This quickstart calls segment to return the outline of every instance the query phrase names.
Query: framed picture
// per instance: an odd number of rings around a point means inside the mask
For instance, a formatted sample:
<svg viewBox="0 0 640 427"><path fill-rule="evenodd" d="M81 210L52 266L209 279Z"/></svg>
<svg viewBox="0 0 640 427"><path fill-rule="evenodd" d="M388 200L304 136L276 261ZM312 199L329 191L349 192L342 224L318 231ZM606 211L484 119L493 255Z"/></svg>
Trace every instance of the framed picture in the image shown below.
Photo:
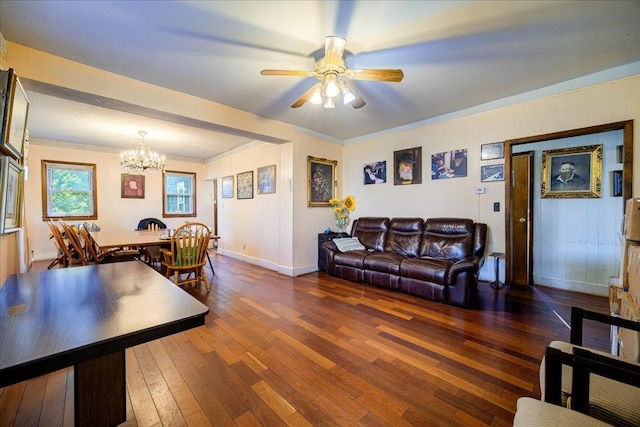
<svg viewBox="0 0 640 427"><path fill-rule="evenodd" d="M420 184L422 181L422 156L421 158L422 147L415 147L409 149L394 151L394 165L395 169L394 174L394 185Z"/></svg>
<svg viewBox="0 0 640 427"><path fill-rule="evenodd" d="M272 165L268 166L260 167L257 170L257 194L271 194L276 192L276 165Z"/></svg>
<svg viewBox="0 0 640 427"><path fill-rule="evenodd" d="M15 160L7 156L0 156L0 235L18 230L21 225L21 205L24 180L22 176L23 170L22 166Z"/></svg>
<svg viewBox="0 0 640 427"><path fill-rule="evenodd" d="M504 142L495 142L497 143L481 144L481 160L501 159L504 158Z"/></svg>
<svg viewBox="0 0 640 427"><path fill-rule="evenodd" d="M29 102L25 92L17 76L12 69L5 71L0 71L0 94L3 94L0 98L4 100L0 105L0 125L2 138L0 138L0 154L5 154L17 160L21 160L23 156L24 144L26 134L29 106Z"/></svg>
<svg viewBox="0 0 640 427"><path fill-rule="evenodd" d="M622 182L623 176L623 171L621 170L615 170L617 171L612 171L612 193L613 197L622 197L623 181Z"/></svg>
<svg viewBox="0 0 640 427"><path fill-rule="evenodd" d="M237 200L246 199L253 199L253 171L246 171L248 172L237 173Z"/></svg>
<svg viewBox="0 0 640 427"><path fill-rule="evenodd" d="M541 174L542 178L541 193L541 198L601 198L602 155L603 151L602 145L592 145L543 151Z"/></svg>
<svg viewBox="0 0 640 427"><path fill-rule="evenodd" d="M487 182L504 181L504 164L498 164L492 165L481 166L481 182Z"/></svg>
<svg viewBox="0 0 640 427"><path fill-rule="evenodd" d="M386 183L386 161L377 161L379 162L368 163L363 165L363 171L364 185Z"/></svg>
<svg viewBox="0 0 640 427"><path fill-rule="evenodd" d="M233 181L234 177L232 176L227 176L222 178L222 198L233 198L234 191L233 186Z"/></svg>
<svg viewBox="0 0 640 427"><path fill-rule="evenodd" d="M329 200L335 197L336 192L337 178L336 171L337 165L337 161L318 158L308 156L308 207L331 207Z"/></svg>
<svg viewBox="0 0 640 427"><path fill-rule="evenodd" d="M431 176L432 179L445 179L463 177L467 177L467 149L461 149L447 152L436 153L431 156L431 167L432 165Z"/></svg>
<svg viewBox="0 0 640 427"><path fill-rule="evenodd" d="M126 198L145 199L145 175L125 174L121 174L121 198Z"/></svg>

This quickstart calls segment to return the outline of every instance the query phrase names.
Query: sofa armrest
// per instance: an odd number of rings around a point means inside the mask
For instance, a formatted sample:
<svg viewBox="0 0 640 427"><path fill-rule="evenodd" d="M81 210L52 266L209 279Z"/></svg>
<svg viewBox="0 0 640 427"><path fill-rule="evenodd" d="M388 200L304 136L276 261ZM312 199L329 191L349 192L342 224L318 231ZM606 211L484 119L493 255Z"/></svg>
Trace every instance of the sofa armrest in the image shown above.
<svg viewBox="0 0 640 427"><path fill-rule="evenodd" d="M449 284L455 283L457 275L463 272L470 272L474 274L479 270L481 257L477 256L471 256L458 261L451 266L448 273L447 282Z"/></svg>

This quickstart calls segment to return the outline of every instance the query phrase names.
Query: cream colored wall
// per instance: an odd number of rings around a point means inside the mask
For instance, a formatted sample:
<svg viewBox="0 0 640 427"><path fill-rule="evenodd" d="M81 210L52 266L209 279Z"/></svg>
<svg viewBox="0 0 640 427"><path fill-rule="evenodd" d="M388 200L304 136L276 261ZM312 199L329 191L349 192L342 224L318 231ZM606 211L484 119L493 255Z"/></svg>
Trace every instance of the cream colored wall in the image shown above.
<svg viewBox="0 0 640 427"><path fill-rule="evenodd" d="M425 125L419 128L377 136L344 147L343 192L355 195L358 205L355 216L404 216L413 215L422 217L461 216L487 223L489 227L488 251L505 251L504 182L483 183L480 179L480 165L502 163L504 160L480 161L480 148L482 144L632 119L634 120L634 135L640 135L640 74L614 81L485 112ZM423 183L418 185L393 186L393 151L417 146L422 147L423 163ZM430 157L432 153L468 148L468 177L441 180L430 180ZM363 185L362 168L364 163L387 160L387 184ZM640 150L634 150L634 197L640 196ZM486 194L474 195L474 189L479 186L486 187ZM598 293L605 295L607 283L599 283ZM493 202L501 202L501 212L493 212ZM605 215L599 220L607 220Z"/></svg>
<svg viewBox="0 0 640 427"><path fill-rule="evenodd" d="M28 180L25 184L25 204L30 246L37 261L55 258L54 246L49 237L49 230L46 222L42 221L41 174L41 160L57 160L71 162L96 163L97 176L98 206L98 219L88 223L95 223L103 230L132 230L136 228L139 220L148 217L160 218L170 228L175 228L186 221L198 221L213 226L212 182L206 180L206 166L201 163L167 160L166 169L196 173L197 197L197 217L169 218L162 218L162 192L163 178L160 172L146 172L145 177L145 199L121 199L121 174L119 154L114 153L88 150L85 146L58 143L51 141L31 139L29 151L29 169Z"/></svg>
<svg viewBox="0 0 640 427"><path fill-rule="evenodd" d="M219 253L263 266L290 276L295 276L317 270L317 240L317 234L334 223L330 208L311 208L307 206L307 156L337 160L340 168L342 160L342 146L302 134L296 134L296 142L278 145L270 144L257 144L240 152L224 156L209 163L207 167L207 177L219 180L218 209L220 242ZM254 187L256 183L257 168L276 163L277 186L275 194L257 195L254 190L254 198L242 200L236 199L237 183L236 174L247 171L254 171ZM230 175L234 177L234 198L221 198L221 178Z"/></svg>

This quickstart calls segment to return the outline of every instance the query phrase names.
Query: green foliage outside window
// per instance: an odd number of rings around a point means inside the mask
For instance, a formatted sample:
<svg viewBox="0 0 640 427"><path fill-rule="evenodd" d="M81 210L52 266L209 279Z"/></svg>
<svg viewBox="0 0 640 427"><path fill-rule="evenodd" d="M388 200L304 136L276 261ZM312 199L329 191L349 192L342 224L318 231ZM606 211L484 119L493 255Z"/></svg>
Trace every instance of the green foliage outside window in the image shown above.
<svg viewBox="0 0 640 427"><path fill-rule="evenodd" d="M96 169L95 164L91 164L64 162L55 162L43 160L43 195L47 195L43 200L43 216L45 220L52 219L97 219L96 204L97 196L95 188L96 178Z"/></svg>

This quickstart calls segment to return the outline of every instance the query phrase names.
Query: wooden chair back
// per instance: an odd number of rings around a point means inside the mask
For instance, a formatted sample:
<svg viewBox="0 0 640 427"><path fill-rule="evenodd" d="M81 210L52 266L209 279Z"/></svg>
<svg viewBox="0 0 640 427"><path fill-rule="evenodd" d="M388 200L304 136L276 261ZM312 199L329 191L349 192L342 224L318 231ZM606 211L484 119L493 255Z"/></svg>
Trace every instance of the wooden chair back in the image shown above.
<svg viewBox="0 0 640 427"><path fill-rule="evenodd" d="M80 237L77 227L70 226L63 221L59 221L64 230L66 239L74 250L74 252L82 265L88 265L86 250L85 249L85 245Z"/></svg>
<svg viewBox="0 0 640 427"><path fill-rule="evenodd" d="M176 229L171 238L169 250L163 249L162 252L163 256L162 267L165 271L166 277L174 277L174 283L178 284L195 283L204 282L208 291L209 285L208 280L204 271L204 267L207 261L206 255L211 234L210 229L203 223L194 222L184 224ZM186 273L193 273L194 277L188 276L183 280L180 279L180 275Z"/></svg>
<svg viewBox="0 0 640 427"><path fill-rule="evenodd" d="M52 234L56 242L57 247L61 250L63 259L61 263L63 267L68 267L74 265L86 265L86 259L82 253L78 254L74 245L70 239L68 239L66 230L64 234L56 224L51 221L48 224Z"/></svg>

